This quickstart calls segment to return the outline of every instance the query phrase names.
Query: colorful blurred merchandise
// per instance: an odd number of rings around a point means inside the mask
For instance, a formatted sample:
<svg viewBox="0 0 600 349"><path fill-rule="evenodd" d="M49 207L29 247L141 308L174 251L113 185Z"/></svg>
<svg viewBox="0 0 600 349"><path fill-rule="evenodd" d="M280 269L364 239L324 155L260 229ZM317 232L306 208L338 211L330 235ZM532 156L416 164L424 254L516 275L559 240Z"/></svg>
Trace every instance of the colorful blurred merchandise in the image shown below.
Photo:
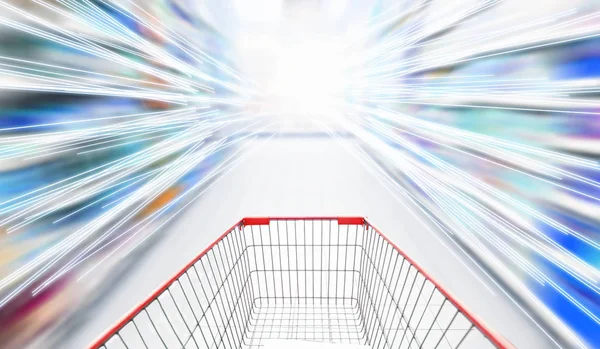
<svg viewBox="0 0 600 349"><path fill-rule="evenodd" d="M35 287L31 288L30 292L24 293L4 308L0 322L0 340L4 348L17 348L28 342L30 339L40 335L43 331L54 327L63 320L65 316L74 305L80 303L75 298L81 293L77 289L75 281L68 277L65 277L60 280L33 297L30 293Z"/></svg>
<svg viewBox="0 0 600 349"><path fill-rule="evenodd" d="M162 226L163 214L183 207L182 194L193 189L220 166L235 146L229 145L210 154L182 177L149 200L136 215L114 232L115 239L101 238L102 230L79 240L80 244L65 256L77 257L72 265L65 257L46 270L43 262L47 252L59 257L63 243L130 197L193 147L187 147L152 161L146 159L143 166L122 160L137 155L144 160L144 151L174 137L194 119L179 111L187 107L170 102L173 85L165 79L173 81L187 76L183 67L212 76L215 80L202 82L208 89L217 90L216 80L227 82L232 78L205 61L209 54L215 61L228 56L229 44L203 23L197 12L187 13L174 1L156 0L144 2L143 9L130 2L121 3L131 15L105 1L92 0L79 7L81 21L72 20L34 2L27 6L27 13L52 21L60 21L61 27L81 35L76 40L64 33L55 33L65 40L75 40L70 45L12 28L3 27L0 37L0 69L18 64L23 68L3 79L3 83L23 84L23 90L1 89L0 94L0 241L0 301L9 300L0 311L0 342L3 348L21 348L33 338L44 338L43 334L64 323L77 311L82 311L110 284L118 269L124 270L136 258L122 259L117 269L114 261L143 242L149 244L153 239L146 239ZM105 169L116 163L124 163L120 171L129 171L117 181L112 179L118 172L84 181L86 174ZM184 63L180 71L174 71L159 62L154 54L170 55ZM183 31L177 31L177 43L160 34L174 23L181 24L183 20L190 22ZM91 92L62 90L61 77L78 87L88 86ZM71 47L90 39L98 45L95 50ZM91 270L95 272L93 282L79 283L78 279ZM137 93L164 94L165 98L136 98ZM195 97L219 96L211 92L196 90ZM15 220L9 217L18 209L29 213ZM52 4L70 12L77 8L57 2ZM47 79L32 79L32 72L47 74ZM23 289L18 285L28 280L36 280ZM208 114L204 118L207 125L216 114ZM144 119L149 112L162 119ZM80 182L74 190L62 185ZM156 120L172 124L162 129ZM117 57L125 64L113 62L106 58ZM99 15L95 18L85 16L85 11ZM139 51L140 45L146 45L148 52ZM34 196L43 192L48 199Z"/></svg>
<svg viewBox="0 0 600 349"><path fill-rule="evenodd" d="M432 40L415 39L416 47L398 51L398 57L388 54L390 63L393 58L405 61L394 69L405 74L381 76L374 72L373 77L382 87L365 89L373 111L365 116L364 129L390 148L387 159L366 141L363 146L423 207L435 217L445 217L457 227L450 236L471 251L483 251L481 261L492 270L494 262L502 264L552 313L591 348L600 348L600 290L596 284L600 243L600 119L597 102L600 84L600 39L595 35L573 41L574 32L596 27L597 19L590 15L598 10L598 2L578 1L572 4L563 3L565 20L551 31L535 27L535 20L526 23L532 28L519 34L510 35L511 27L492 22L514 20L503 16L503 4L498 3L473 20L466 20L436 36L434 29L436 20L426 21L427 16L442 21L444 9L434 1L413 11L383 5L373 17L406 10L398 26L382 33L380 39L392 41L405 30L431 27ZM405 169L396 171L388 160L397 155ZM503 280L511 278L502 272L492 272ZM536 14L525 11L524 16L538 18ZM523 24L514 15L515 28ZM528 40L540 46L528 48ZM502 42L505 47L492 47L496 42ZM578 15L568 6L577 6ZM504 41L491 39L502 35ZM398 47L409 46L404 41Z"/></svg>

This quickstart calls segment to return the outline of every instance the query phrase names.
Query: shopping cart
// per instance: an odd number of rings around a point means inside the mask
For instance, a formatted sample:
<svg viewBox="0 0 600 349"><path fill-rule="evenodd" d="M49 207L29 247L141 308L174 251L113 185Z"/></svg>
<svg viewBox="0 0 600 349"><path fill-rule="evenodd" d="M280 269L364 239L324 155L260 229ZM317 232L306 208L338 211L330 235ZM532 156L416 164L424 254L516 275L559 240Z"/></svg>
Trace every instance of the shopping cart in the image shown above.
<svg viewBox="0 0 600 349"><path fill-rule="evenodd" d="M513 348L510 344L490 330L391 241L362 217L324 217L272 218L243 218L93 344L91 348L258 348L274 340L294 340L363 345L373 348Z"/></svg>

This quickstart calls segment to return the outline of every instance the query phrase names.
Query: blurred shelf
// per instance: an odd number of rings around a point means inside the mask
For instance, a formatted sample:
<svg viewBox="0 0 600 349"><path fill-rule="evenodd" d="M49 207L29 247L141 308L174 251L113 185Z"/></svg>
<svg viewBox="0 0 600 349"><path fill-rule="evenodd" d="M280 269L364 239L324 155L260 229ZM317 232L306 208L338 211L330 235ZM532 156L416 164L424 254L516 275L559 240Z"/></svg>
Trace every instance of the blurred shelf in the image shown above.
<svg viewBox="0 0 600 349"><path fill-rule="evenodd" d="M452 62L444 62L434 63L422 68L417 69L411 72L411 74L420 74L454 66L462 66L478 59L483 56L489 57L505 55L509 52L516 54L522 54L526 52L533 51L537 48L550 51L562 46L567 46L577 42L582 42L590 39L581 37L586 36L597 35L599 30L589 32L584 35L575 33L572 30L565 33L556 34L555 38L541 35L534 40L524 41L518 36L511 38L513 42L506 44L501 47L485 47L477 51L466 53L461 56L453 57ZM419 57L426 57L432 53L424 51L415 56ZM452 52L464 52L465 48L459 48L453 49Z"/></svg>
<svg viewBox="0 0 600 349"><path fill-rule="evenodd" d="M557 150L593 156L600 156L600 138L582 138L559 136L551 136L540 140L542 144L544 144L549 147Z"/></svg>
<svg viewBox="0 0 600 349"><path fill-rule="evenodd" d="M27 167L36 166L36 165L58 159L65 154L47 154L45 155L39 155L34 158L24 159L21 158L5 159L0 160L0 173L12 171L20 169Z"/></svg>
<svg viewBox="0 0 600 349"><path fill-rule="evenodd" d="M573 194L566 193L557 191L551 195L552 199L547 201L552 205L558 207L562 210L569 212L577 216L581 216L589 220L600 224L600 202L595 203L581 199L576 198Z"/></svg>
<svg viewBox="0 0 600 349"><path fill-rule="evenodd" d="M487 107L499 107L532 109L549 110L553 109L562 110L591 110L600 108L600 100L589 98L578 98L578 99L529 96L516 92L512 94L499 95L495 96L491 93L487 95L452 95L448 97L443 96L408 100L401 104L411 104L412 101L416 105L420 104L443 107L476 107L480 106ZM548 82L559 86L560 89L596 88L600 89L600 79L594 78L580 79ZM489 84L494 83L491 79ZM529 91L521 91L524 93ZM568 91L562 93L568 93Z"/></svg>
<svg viewBox="0 0 600 349"><path fill-rule="evenodd" d="M485 107L502 107L518 109L521 108L526 109L536 109L531 111L539 110L543 112L547 110L551 112L552 110L563 111L574 111L595 109L600 108L600 100L591 100L587 101L583 99L574 100L552 98L546 99L535 97L524 97L521 95L514 95L510 96L495 97L485 96L472 96L432 99L428 99L415 101L416 104L421 103L425 103L434 105L439 104L440 107L452 107L454 104L457 107L476 107L480 106ZM527 110L522 110L525 112L530 112Z"/></svg>

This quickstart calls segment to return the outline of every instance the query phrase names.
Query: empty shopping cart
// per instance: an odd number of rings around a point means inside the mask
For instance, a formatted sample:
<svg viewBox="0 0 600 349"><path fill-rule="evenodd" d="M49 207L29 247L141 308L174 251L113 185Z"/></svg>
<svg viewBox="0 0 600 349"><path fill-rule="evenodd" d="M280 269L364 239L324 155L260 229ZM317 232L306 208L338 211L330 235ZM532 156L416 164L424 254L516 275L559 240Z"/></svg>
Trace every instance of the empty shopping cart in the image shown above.
<svg viewBox="0 0 600 349"><path fill-rule="evenodd" d="M362 217L324 217L270 218L243 218L94 343L90 348L261 348L273 340L282 340L363 345L372 348L513 348L508 342L496 335L474 316L400 249Z"/></svg>

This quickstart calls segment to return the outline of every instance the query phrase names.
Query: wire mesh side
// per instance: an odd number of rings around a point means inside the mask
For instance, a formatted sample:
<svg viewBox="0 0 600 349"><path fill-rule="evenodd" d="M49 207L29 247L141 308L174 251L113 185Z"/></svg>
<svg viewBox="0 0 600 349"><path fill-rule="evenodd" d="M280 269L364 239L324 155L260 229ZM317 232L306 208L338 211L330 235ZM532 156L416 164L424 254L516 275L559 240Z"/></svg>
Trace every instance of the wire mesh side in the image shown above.
<svg viewBox="0 0 600 349"><path fill-rule="evenodd" d="M120 327L100 348L112 349L121 348L191 348L197 349L220 348L238 348L242 346L254 298L253 290L250 286L250 270L245 254L247 248L239 224L196 261L192 264L161 293L148 301L134 316Z"/></svg>
<svg viewBox="0 0 600 349"><path fill-rule="evenodd" d="M329 342L363 344L365 338L363 323L357 300L353 295L358 287L358 257L361 248L358 244L358 237L364 227L358 226L339 225L335 219L303 219L299 220L287 219L272 219L268 225L249 226L244 228L249 260L252 268L251 276L253 291L256 296L248 329L249 347L261 347L271 339L290 339Z"/></svg>
<svg viewBox="0 0 600 349"><path fill-rule="evenodd" d="M466 348L478 349L495 348L494 344L482 334L479 330L450 300L446 298L441 290L391 244L371 226L367 225L361 241L363 251L359 270L360 280L357 295L360 310L365 321L366 345L372 348L441 348L445 349Z"/></svg>
<svg viewBox="0 0 600 349"><path fill-rule="evenodd" d="M249 347L260 347L271 339L293 339L367 345L373 348L494 348L494 346L462 312L446 297L442 291L369 224L357 225L340 224L334 219L271 219L269 223L244 227L250 267L254 299L248 330Z"/></svg>

